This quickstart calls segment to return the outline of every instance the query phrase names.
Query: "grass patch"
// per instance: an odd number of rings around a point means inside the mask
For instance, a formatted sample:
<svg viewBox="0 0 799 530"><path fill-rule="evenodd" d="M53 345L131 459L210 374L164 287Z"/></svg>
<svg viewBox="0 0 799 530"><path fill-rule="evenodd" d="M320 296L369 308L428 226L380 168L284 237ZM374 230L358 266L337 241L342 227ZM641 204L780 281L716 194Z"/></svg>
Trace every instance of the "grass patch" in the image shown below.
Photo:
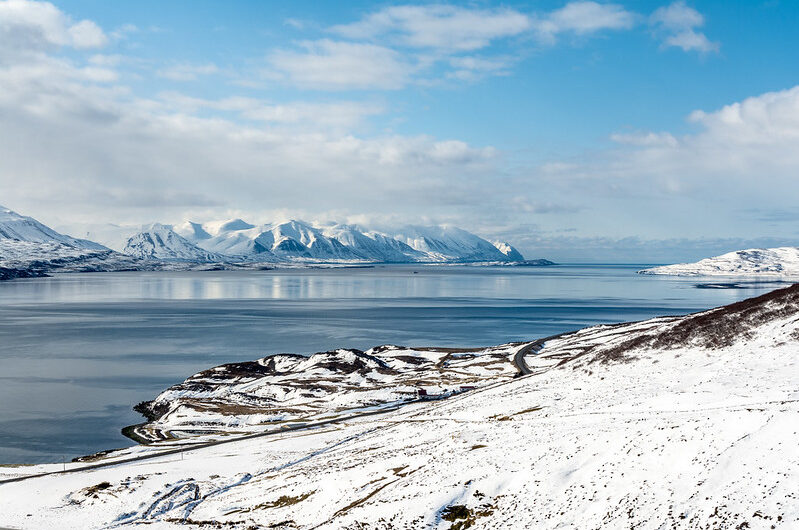
<svg viewBox="0 0 799 530"><path fill-rule="evenodd" d="M261 509L279 508L298 504L315 493L315 490L303 495L297 496L293 496L283 495L274 501L259 504L253 507L252 510Z"/></svg>
<svg viewBox="0 0 799 530"><path fill-rule="evenodd" d="M493 513L493 507L490 505L483 505L476 509L471 509L464 505L451 505L444 508L441 515L442 520L453 522L449 530L464 530L475 525L478 518L484 517Z"/></svg>

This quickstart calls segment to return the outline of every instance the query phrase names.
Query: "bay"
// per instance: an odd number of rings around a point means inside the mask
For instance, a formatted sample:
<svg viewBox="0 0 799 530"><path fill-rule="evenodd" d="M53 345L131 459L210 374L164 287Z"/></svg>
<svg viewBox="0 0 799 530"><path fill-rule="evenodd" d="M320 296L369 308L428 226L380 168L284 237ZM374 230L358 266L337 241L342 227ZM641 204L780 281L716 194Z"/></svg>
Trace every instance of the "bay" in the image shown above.
<svg viewBox="0 0 799 530"><path fill-rule="evenodd" d="M269 354L286 352L306 354L342 347L366 348L382 344L462 347L483 346L533 339L596 324L638 320L666 314L682 314L734 302L779 287L775 282L741 282L710 288L696 279L643 276L634 273L644 265L562 265L547 267L491 267L402 265L344 269L305 269L254 271L88 273L0 282L0 464L54 462L132 443L121 435L120 428L142 420L130 407L200 370L223 363L255 359Z"/></svg>

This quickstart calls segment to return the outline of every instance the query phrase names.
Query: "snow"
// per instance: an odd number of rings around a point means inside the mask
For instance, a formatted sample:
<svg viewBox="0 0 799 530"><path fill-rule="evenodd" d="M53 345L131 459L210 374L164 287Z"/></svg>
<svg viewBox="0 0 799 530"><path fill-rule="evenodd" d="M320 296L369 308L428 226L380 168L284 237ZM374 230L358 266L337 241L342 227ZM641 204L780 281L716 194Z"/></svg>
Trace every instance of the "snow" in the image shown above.
<svg viewBox="0 0 799 530"><path fill-rule="evenodd" d="M496 248L510 260L520 262L525 260L524 256L515 248L506 242L500 241L494 241L493 244Z"/></svg>
<svg viewBox="0 0 799 530"><path fill-rule="evenodd" d="M352 225L336 224L317 226L298 220L254 225L240 219L200 224L187 221L173 228L177 233L194 244L210 252L246 260L271 261L296 260L386 262L429 262L518 261L523 259L520 253L505 243L502 249L476 235L454 227L405 227L392 235L376 231L364 230Z"/></svg>
<svg viewBox="0 0 799 530"><path fill-rule="evenodd" d="M689 276L768 276L799 277L799 247L780 247L778 248L741 250L702 260L695 263L688 263L656 267L639 271L642 274Z"/></svg>
<svg viewBox="0 0 799 530"><path fill-rule="evenodd" d="M307 357L283 354L267 357L253 362L225 365L201 372L159 394L148 407L160 417L135 429L135 433L140 439L154 440L185 437L199 432L214 433L230 431L231 421L235 418L237 432L258 432L266 422L309 419L320 416L331 417L377 405L388 405L417 399L417 388L422 387L433 395L457 390L463 385L478 386L513 376L517 371L508 360L517 347L507 345L493 348L464 351L418 350L393 346L381 346L363 352L347 349L318 353Z"/></svg>
<svg viewBox="0 0 799 530"><path fill-rule="evenodd" d="M105 247L91 241L75 238L61 234L30 217L24 216L0 205L0 240L13 240L37 243L59 244L82 249L97 250L109 250Z"/></svg>
<svg viewBox="0 0 799 530"><path fill-rule="evenodd" d="M171 260L197 262L221 262L230 258L204 250L177 234L168 226L156 223L142 229L142 231L129 238L122 252L137 258L149 260L155 259L162 260Z"/></svg>
<svg viewBox="0 0 799 530"><path fill-rule="evenodd" d="M448 226L407 226L397 232L393 237L417 250L428 254L431 261L507 261L509 257L491 243L477 236L459 228Z"/></svg>
<svg viewBox="0 0 799 530"><path fill-rule="evenodd" d="M333 224L317 226L298 220L254 225L238 218L200 224L188 220L175 226L158 223L137 227L113 225L98 226L86 231L87 235L101 239L107 246L84 239L79 239L61 234L31 218L0 207L0 241L36 243L43 246L18 245L11 251L6 243L6 254L0 254L0 267L4 266L1 261L13 258L23 265L40 259L51 264L65 256L74 261L78 258L72 248L107 252L111 249L140 261L119 258L128 269L175 268L177 263L196 264L220 263L240 267L262 263L286 265L389 263L508 263L523 262L522 254L506 243L493 244L471 233L452 227L406 227L394 235L361 229L353 225ZM32 250L32 255L24 256L25 250ZM46 252L57 249L51 256Z"/></svg>
<svg viewBox="0 0 799 530"><path fill-rule="evenodd" d="M459 506L474 519L474 528L798 528L799 518L796 488L799 477L799 397L797 356L799 332L799 287L769 297L687 317L673 317L617 326L600 326L549 340L538 355L525 358L536 373L516 379L502 376L476 390L438 401L407 404L399 409L315 428L250 439L139 461L65 475L53 475L0 485L0 512L4 525L25 528L107 528L146 524L154 528L216 527L214 521L227 528L269 527L296 528L452 528L457 521L443 519L448 507ZM2 469L7 477L54 470L53 465Z"/></svg>

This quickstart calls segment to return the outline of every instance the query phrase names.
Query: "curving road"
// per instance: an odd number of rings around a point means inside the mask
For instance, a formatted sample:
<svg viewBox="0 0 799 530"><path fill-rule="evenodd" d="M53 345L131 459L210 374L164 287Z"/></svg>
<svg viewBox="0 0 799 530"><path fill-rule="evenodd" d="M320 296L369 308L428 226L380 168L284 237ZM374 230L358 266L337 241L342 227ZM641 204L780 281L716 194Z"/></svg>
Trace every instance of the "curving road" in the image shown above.
<svg viewBox="0 0 799 530"><path fill-rule="evenodd" d="M50 475L60 475L98 469L115 465L152 459L239 441L317 427L384 413L395 410L411 403L426 401L419 399L414 399L383 408L375 411L359 413L347 416L275 429L269 431L198 444L135 456L112 461L73 467L65 470L41 473L0 480L0 484L12 483ZM517 351L513 358L513 362L519 372L518 376L532 375L533 371L527 366L524 357L529 354L536 354L542 349L545 342L563 334L559 334L533 341L525 345Z"/></svg>
<svg viewBox="0 0 799 530"><path fill-rule="evenodd" d="M524 346L517 351L513 358L513 363L519 371L518 376L530 375L534 373L527 365L524 358L529 354L537 354L543 347L546 342L560 337L569 334L570 332L553 335L539 339L529 343Z"/></svg>
<svg viewBox="0 0 799 530"><path fill-rule="evenodd" d="M314 422L305 423L293 426L286 426L264 432L184 446L180 448L172 449L135 456L112 461L80 466L58 471L40 473L0 480L0 485L8 483L18 482L30 479L53 475L60 475L98 469L133 462L152 459L234 442L300 430L313 428L379 414L395 410L409 404L424 401L419 399L415 399L388 406L374 411L357 413L352 415Z"/></svg>

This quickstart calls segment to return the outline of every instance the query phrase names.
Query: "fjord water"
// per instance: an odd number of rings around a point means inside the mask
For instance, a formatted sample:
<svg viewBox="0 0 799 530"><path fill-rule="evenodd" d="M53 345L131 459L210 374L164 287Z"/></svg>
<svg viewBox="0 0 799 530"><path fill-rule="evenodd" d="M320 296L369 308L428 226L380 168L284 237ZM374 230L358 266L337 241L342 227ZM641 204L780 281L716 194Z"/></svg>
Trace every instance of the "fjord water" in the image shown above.
<svg viewBox="0 0 799 530"><path fill-rule="evenodd" d="M682 314L737 301L778 287L773 283L744 283L725 289L697 288L698 280L635 275L642 265L564 265L548 267L380 266L374 268L248 271L67 274L46 278L0 282L0 464L51 462L131 444L119 433L122 427L142 420L130 407L196 372L222 363L255 359L271 353L291 352L306 354L341 347L365 348L382 344L465 347L529 340L591 325L643 319L664 314Z"/></svg>

